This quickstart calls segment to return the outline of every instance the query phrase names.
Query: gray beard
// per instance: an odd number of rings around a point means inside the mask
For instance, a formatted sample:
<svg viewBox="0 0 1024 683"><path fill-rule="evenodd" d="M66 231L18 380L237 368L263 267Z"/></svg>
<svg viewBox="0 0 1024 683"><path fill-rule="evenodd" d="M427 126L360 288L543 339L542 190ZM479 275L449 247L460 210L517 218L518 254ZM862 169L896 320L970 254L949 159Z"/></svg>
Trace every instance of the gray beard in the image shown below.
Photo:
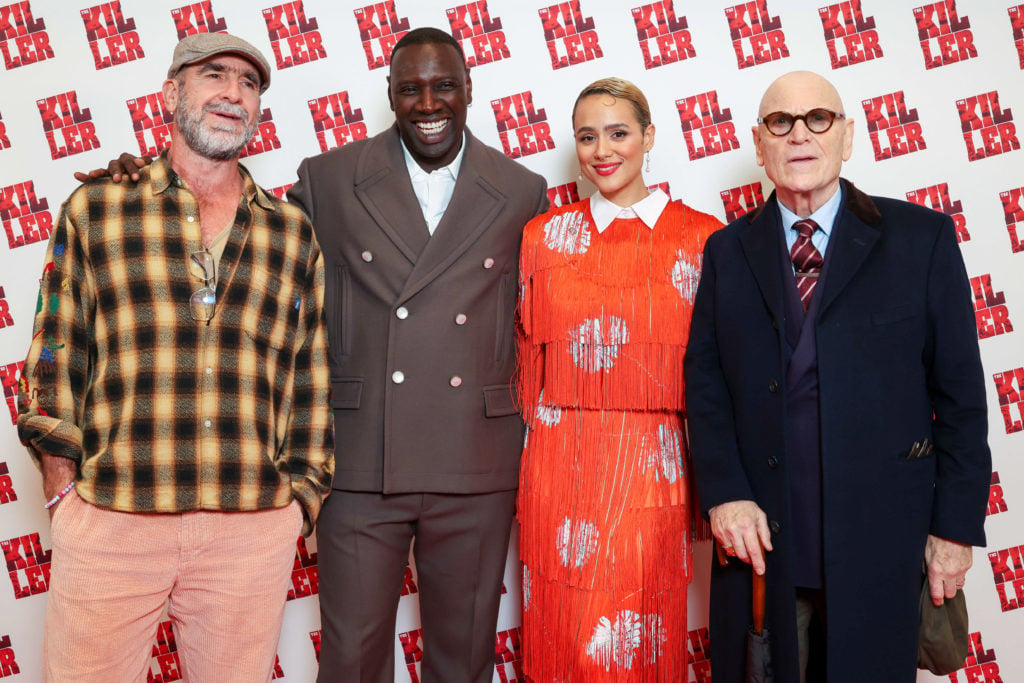
<svg viewBox="0 0 1024 683"><path fill-rule="evenodd" d="M256 132L259 121L254 121L237 134L230 131L217 129L206 124L202 118L207 111L222 108L232 109L232 113L241 114L244 118L245 114L238 105L207 105L201 109L191 106L189 99L182 94L180 105L175 113L174 120L177 131L189 148L205 158L217 161L223 161L237 158Z"/></svg>

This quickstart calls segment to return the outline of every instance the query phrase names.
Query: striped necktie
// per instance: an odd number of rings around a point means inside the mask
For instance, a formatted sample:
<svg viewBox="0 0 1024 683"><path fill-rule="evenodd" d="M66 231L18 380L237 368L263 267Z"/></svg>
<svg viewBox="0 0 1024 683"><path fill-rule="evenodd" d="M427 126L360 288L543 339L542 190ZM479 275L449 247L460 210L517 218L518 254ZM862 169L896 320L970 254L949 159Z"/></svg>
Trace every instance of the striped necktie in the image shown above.
<svg viewBox="0 0 1024 683"><path fill-rule="evenodd" d="M805 314L810 304L813 292L818 280L823 262L822 256L810 239L813 234L819 227L815 221L807 219L796 222L792 227L798 232L798 236L791 250L791 258L795 269L796 285Z"/></svg>

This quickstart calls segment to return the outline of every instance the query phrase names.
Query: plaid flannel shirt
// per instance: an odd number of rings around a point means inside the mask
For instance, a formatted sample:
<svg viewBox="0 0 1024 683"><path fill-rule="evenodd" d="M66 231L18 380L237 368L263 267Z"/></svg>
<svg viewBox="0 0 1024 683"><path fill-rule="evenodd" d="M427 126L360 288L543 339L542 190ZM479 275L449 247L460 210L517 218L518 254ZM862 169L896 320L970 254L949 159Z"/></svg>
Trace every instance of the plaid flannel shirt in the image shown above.
<svg viewBox="0 0 1024 683"><path fill-rule="evenodd" d="M19 384L19 436L38 459L39 452L70 458L78 463L77 494L99 507L128 512L245 511L283 507L295 496L305 509L304 533L309 533L330 488L334 447L323 296L324 263L310 224L301 211L263 192L243 167L244 192L218 270L215 311L209 323L192 320L189 298L204 283L188 269L189 254L202 249L198 202L163 156L145 170L139 183L92 182L76 190L63 205L50 240L41 284L32 341Z"/></svg>

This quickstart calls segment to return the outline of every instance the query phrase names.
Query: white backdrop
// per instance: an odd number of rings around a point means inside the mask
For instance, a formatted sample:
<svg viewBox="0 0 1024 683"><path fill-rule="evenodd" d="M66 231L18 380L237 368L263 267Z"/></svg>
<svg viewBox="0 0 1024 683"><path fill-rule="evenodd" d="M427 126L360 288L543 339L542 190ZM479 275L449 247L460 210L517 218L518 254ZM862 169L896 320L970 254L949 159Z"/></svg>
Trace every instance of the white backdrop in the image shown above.
<svg viewBox="0 0 1024 683"><path fill-rule="evenodd" d="M263 99L263 122L245 163L261 184L282 194L301 158L382 130L393 121L386 99L386 63L395 40L409 28L433 24L462 38L472 71L475 99L468 122L476 135L548 178L554 203L589 194L591 186L578 186L569 115L576 92L594 79L614 74L635 81L650 98L657 137L647 180L700 209L729 221L761 202L772 187L755 163L749 130L762 91L775 76L800 67L821 72L837 84L856 127L854 155L843 173L869 193L908 198L954 216L974 292L989 401L994 470L986 549L977 552L967 585L973 647L966 667L949 680L990 683L1024 679L1024 412L1024 348L1013 326L1024 325L1024 161L1015 113L1024 114L1024 5L1002 0L947 1L907 0L618 1L614 0L394 0L370 4L333 0L205 1L0 0L0 220L0 378L9 415L0 407L0 536L9 578L0 580L0 679L40 681L40 649L51 547L38 474L15 436L13 395L29 340L46 240L60 204L75 186L71 172L99 166L120 151L151 152L166 145L170 130L157 95L176 40L194 31L229 30L259 46L275 66L272 86ZM293 594L286 611L276 679L310 682L315 675L319 628L315 542L298 545ZM496 644L495 681L520 681L518 564L512 544ZM700 542L691 594L689 647L695 661L679 681L709 681L707 632L708 542ZM396 639L397 681L417 681L420 650L415 577L408 573ZM154 646L151 681L179 680L173 634L163 629Z"/></svg>

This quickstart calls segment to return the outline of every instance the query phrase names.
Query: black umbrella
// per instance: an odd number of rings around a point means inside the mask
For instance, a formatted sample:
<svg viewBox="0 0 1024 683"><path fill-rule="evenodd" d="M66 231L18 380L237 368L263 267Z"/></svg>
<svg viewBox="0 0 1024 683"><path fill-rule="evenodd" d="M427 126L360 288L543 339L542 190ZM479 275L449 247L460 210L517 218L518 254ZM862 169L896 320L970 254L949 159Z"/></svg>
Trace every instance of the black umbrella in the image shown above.
<svg viewBox="0 0 1024 683"><path fill-rule="evenodd" d="M769 630L764 627L766 597L765 592L765 575L759 575L751 569L752 577L752 625L748 632L746 647L746 670L745 679L746 683L773 683L774 677L771 659L771 635ZM722 547L716 542L716 551L719 562L724 566L729 564L729 559Z"/></svg>

